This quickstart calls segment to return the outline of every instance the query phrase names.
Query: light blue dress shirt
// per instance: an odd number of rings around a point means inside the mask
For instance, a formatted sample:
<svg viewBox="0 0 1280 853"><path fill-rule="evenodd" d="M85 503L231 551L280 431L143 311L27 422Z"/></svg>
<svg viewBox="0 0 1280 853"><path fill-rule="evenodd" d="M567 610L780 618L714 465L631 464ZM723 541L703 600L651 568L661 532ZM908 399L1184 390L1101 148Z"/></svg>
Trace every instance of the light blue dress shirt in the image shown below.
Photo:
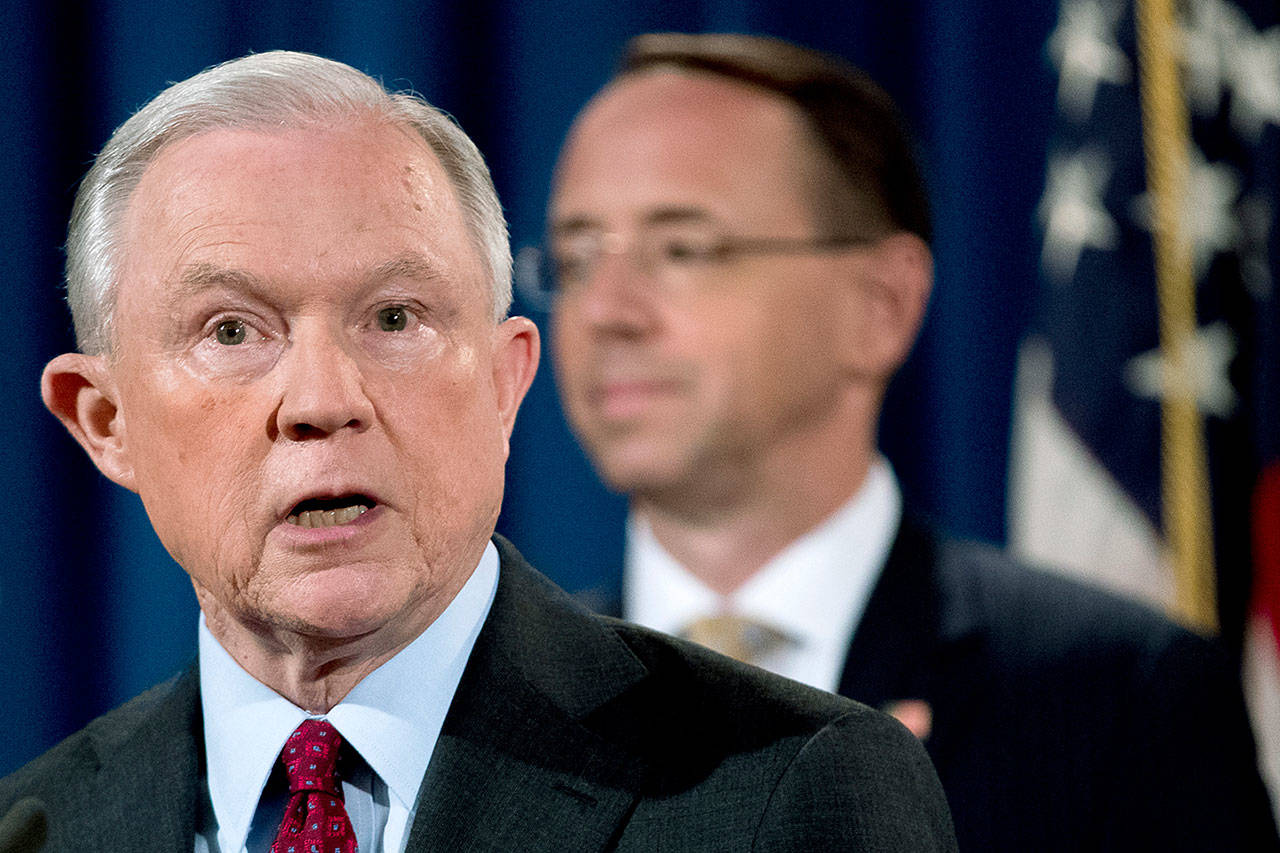
<svg viewBox="0 0 1280 853"><path fill-rule="evenodd" d="M475 571L449 606L418 638L366 677L325 717L364 760L342 779L345 802L362 853L396 853L403 852L415 811L417 795L449 707L496 590L499 561L495 546L489 542ZM287 791L263 791L287 737L309 715L243 670L211 635L202 615L199 625L198 651L207 771L207 800L194 842L195 853L263 853L269 849L287 802Z"/></svg>

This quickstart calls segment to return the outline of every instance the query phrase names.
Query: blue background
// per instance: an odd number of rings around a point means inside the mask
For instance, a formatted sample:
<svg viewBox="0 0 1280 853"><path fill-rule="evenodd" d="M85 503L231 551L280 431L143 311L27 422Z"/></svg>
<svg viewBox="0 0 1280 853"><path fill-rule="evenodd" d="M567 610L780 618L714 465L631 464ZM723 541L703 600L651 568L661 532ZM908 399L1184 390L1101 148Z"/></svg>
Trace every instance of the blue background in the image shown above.
<svg viewBox="0 0 1280 853"><path fill-rule="evenodd" d="M844 55L872 73L899 100L919 140L937 220L935 292L921 341L889 398L881 435L911 501L955 533L1002 541L1014 350L1033 313L1038 281L1035 206L1041 191L1054 103L1054 75L1043 50L1058 4L1023 0L815 0L811 2L659 2L375 0L371 2L65 2L6 2L0 46L0 260L0 291L9 325L0 336L0 389L8 406L0 449L0 482L9 496L10 520L0 528L0 686L0 776L26 761L93 717L181 667L194 655L195 600L185 576L161 548L137 499L103 479L40 403L37 379L46 360L72 347L69 316L61 302L62 241L76 183L113 128L168 83L245 52L290 47L351 62L397 88L413 88L456 116L487 156L509 216L515 248L538 242L554 155L575 111L608 77L628 36L655 29L746 31L773 34ZM546 361L517 425L501 527L539 568L570 589L609 585L618 575L623 505L593 477L560 419L550 364Z"/></svg>

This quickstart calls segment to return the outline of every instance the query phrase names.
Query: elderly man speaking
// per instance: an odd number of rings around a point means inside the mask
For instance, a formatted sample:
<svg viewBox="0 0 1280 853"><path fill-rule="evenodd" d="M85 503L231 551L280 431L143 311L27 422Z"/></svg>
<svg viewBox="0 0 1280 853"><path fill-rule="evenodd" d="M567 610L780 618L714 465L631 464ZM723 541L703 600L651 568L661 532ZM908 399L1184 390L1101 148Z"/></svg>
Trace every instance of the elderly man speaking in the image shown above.
<svg viewBox="0 0 1280 853"><path fill-rule="evenodd" d="M643 850L954 850L949 818L934 772L914 739L887 717L642 629L586 613L528 567L509 543L494 537L510 431L539 359L538 332L526 318L507 318L511 263L502 213L480 154L458 127L419 98L389 92L351 67L304 54L268 53L230 62L168 88L115 132L80 188L69 234L67 281L81 352L57 356L43 374L43 398L108 478L139 493L163 544L190 575L201 608L198 666L130 701L0 783L0 846L34 846L47 833L47 849L156 851Z"/></svg>

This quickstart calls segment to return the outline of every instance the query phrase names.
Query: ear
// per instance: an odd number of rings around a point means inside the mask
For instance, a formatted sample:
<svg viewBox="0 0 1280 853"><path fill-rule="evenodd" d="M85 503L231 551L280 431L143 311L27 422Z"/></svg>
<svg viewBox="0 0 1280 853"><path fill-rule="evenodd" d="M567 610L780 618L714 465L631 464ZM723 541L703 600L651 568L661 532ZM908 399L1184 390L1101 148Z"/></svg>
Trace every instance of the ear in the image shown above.
<svg viewBox="0 0 1280 853"><path fill-rule="evenodd" d="M508 318L497 327L494 339L493 378L499 412L503 425L505 439L509 442L517 411L534 378L540 358L540 336L536 325L528 318L518 316Z"/></svg>
<svg viewBox="0 0 1280 853"><path fill-rule="evenodd" d="M128 457L123 416L119 408L117 388L104 356L88 356L76 353L58 355L45 366L41 382L42 397L46 406L63 424L84 449L101 472L110 479L123 487L136 491L134 471Z"/></svg>
<svg viewBox="0 0 1280 853"><path fill-rule="evenodd" d="M927 245L919 236L906 232L896 232L883 239L867 250L853 276L855 291L851 295L855 304L851 313L847 353L851 363L859 374L887 381L906 359L914 343L926 310L932 283L932 255Z"/></svg>

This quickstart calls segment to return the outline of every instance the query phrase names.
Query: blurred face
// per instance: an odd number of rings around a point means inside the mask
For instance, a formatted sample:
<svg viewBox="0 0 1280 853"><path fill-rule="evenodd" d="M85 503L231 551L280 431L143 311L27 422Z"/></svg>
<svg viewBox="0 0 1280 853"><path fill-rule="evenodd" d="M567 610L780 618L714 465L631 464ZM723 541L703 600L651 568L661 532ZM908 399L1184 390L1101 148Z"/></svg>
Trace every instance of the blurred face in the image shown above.
<svg viewBox="0 0 1280 853"><path fill-rule="evenodd" d="M684 247L708 246L720 238L812 238L820 236L806 194L811 186L799 120L783 100L721 78L659 71L626 78L608 88L587 107L571 133L558 168L551 207L551 241L562 263L578 243L593 242L605 249L591 270L568 269L579 283L559 293L554 311L554 348L559 386L569 420L603 477L617 490L655 495L665 490L705 490L708 483L729 483L788 444L807 441L816 425L833 417L847 380L839 347L838 318L848 313L848 254L752 254L686 263Z"/></svg>
<svg viewBox="0 0 1280 853"><path fill-rule="evenodd" d="M354 122L349 125L277 132L217 130L173 144L150 165L130 203L116 318L115 360L107 363L104 390L117 407L111 424L119 449L101 465L114 479L139 492L162 542L190 575L215 634L234 628L348 638L383 632L395 643L415 637L451 600L479 559L499 511L509 430L536 357L536 335L521 318L494 324L482 264L472 248L453 192L434 155L400 128Z"/></svg>

